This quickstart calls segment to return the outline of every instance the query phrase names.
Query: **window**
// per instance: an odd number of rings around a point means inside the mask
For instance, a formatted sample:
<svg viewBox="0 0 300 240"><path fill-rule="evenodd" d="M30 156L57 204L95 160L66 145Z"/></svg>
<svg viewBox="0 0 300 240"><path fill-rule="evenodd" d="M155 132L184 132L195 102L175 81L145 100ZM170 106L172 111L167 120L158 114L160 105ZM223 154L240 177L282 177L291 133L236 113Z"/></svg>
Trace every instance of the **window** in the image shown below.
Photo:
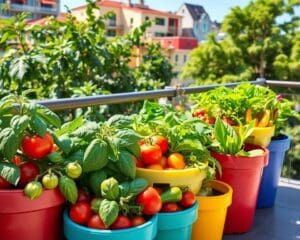
<svg viewBox="0 0 300 240"><path fill-rule="evenodd" d="M149 20L149 16L145 16L145 19L146 21Z"/></svg>
<svg viewBox="0 0 300 240"><path fill-rule="evenodd" d="M161 37L165 36L165 33L157 32L155 32L155 37Z"/></svg>
<svg viewBox="0 0 300 240"><path fill-rule="evenodd" d="M183 59L184 63L187 61L187 57L188 56L184 55L184 61Z"/></svg>
<svg viewBox="0 0 300 240"><path fill-rule="evenodd" d="M132 25L134 21L134 19L132 18L130 18L130 24Z"/></svg>
<svg viewBox="0 0 300 240"><path fill-rule="evenodd" d="M116 35L116 30L107 30L106 35L109 37L115 37Z"/></svg>
<svg viewBox="0 0 300 240"><path fill-rule="evenodd" d="M175 23L175 19L169 19L169 26L176 26Z"/></svg>
<svg viewBox="0 0 300 240"><path fill-rule="evenodd" d="M185 11L183 8L181 12L184 13Z"/></svg>
<svg viewBox="0 0 300 240"><path fill-rule="evenodd" d="M108 21L108 25L111 26L116 26L116 14L113 13L113 14L109 16Z"/></svg>
<svg viewBox="0 0 300 240"><path fill-rule="evenodd" d="M178 55L176 53L175 58L175 62L178 62Z"/></svg>
<svg viewBox="0 0 300 240"><path fill-rule="evenodd" d="M156 18L155 21L156 21L156 25L159 25L164 26L165 24L165 19L163 18Z"/></svg>

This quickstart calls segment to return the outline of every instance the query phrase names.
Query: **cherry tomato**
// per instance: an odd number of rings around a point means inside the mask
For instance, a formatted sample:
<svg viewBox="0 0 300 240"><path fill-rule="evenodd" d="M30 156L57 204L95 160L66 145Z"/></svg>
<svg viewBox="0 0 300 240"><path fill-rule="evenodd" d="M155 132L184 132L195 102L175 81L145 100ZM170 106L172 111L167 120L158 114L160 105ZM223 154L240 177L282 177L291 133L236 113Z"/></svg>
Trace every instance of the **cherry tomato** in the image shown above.
<svg viewBox="0 0 300 240"><path fill-rule="evenodd" d="M108 229L104 224L102 220L99 216L98 214L93 214L95 215L92 215L88 221L87 226L91 228L100 229Z"/></svg>
<svg viewBox="0 0 300 240"><path fill-rule="evenodd" d="M206 120L207 123L210 124L215 124L215 120L217 120L213 117L208 117Z"/></svg>
<svg viewBox="0 0 300 240"><path fill-rule="evenodd" d="M99 198L93 198L90 203L92 211L95 213L98 213L99 211L100 205L103 199Z"/></svg>
<svg viewBox="0 0 300 240"><path fill-rule="evenodd" d="M119 215L115 221L114 221L110 227L112 229L120 229L127 228L131 227L131 222L129 218L127 216L123 215Z"/></svg>
<svg viewBox="0 0 300 240"><path fill-rule="evenodd" d="M140 216L136 216L132 218L131 221L131 225L132 227L141 225L145 223L146 221L144 217Z"/></svg>
<svg viewBox="0 0 300 240"><path fill-rule="evenodd" d="M171 153L167 159L167 164L169 168L182 169L186 168L185 167L185 165L184 156L182 154L178 153L172 153L172 155Z"/></svg>
<svg viewBox="0 0 300 240"><path fill-rule="evenodd" d="M195 198L195 194L194 193L190 191L187 191L182 193L182 198L180 202L181 205L185 208L187 208L193 206L196 200Z"/></svg>
<svg viewBox="0 0 300 240"><path fill-rule="evenodd" d="M164 203L162 206L161 212L175 212L179 210L178 206L176 202L171 202L167 203Z"/></svg>
<svg viewBox="0 0 300 240"><path fill-rule="evenodd" d="M44 175L42 179L43 186L47 189L53 189L57 187L58 183L58 178L56 174L52 173L47 173L49 174Z"/></svg>
<svg viewBox="0 0 300 240"><path fill-rule="evenodd" d="M164 156L162 156L160 161L159 164L164 168L168 167L167 166L167 158Z"/></svg>
<svg viewBox="0 0 300 240"><path fill-rule="evenodd" d="M193 116L195 117L204 116L206 113L205 109L199 108L197 109L193 112Z"/></svg>
<svg viewBox="0 0 300 240"><path fill-rule="evenodd" d="M19 165L20 170L20 179L18 185L18 186L23 187L28 183L31 181L33 181L40 172L39 167L35 164L31 162L24 162Z"/></svg>
<svg viewBox="0 0 300 240"><path fill-rule="evenodd" d="M16 154L12 160L12 164L13 162L16 166L20 166L20 165L22 161L21 158L17 155Z"/></svg>
<svg viewBox="0 0 300 240"><path fill-rule="evenodd" d="M147 169L156 170L163 170L163 167L159 164L151 164L146 167Z"/></svg>
<svg viewBox="0 0 300 240"><path fill-rule="evenodd" d="M162 154L165 154L168 150L168 142L167 138L166 138L162 136L156 135L158 136L153 136L152 139L153 144L158 145L160 147Z"/></svg>
<svg viewBox="0 0 300 240"><path fill-rule="evenodd" d="M12 185L5 179L1 176L0 177L0 189L7 189L11 188Z"/></svg>
<svg viewBox="0 0 300 240"><path fill-rule="evenodd" d="M154 145L145 144L141 145L141 160L146 164L152 164L159 163L160 160L162 156L162 152L160 147L158 145Z"/></svg>
<svg viewBox="0 0 300 240"><path fill-rule="evenodd" d="M59 149L57 145L55 144L53 144L51 150L51 152L55 152Z"/></svg>
<svg viewBox="0 0 300 240"><path fill-rule="evenodd" d="M41 159L47 156L51 151L53 144L53 140L52 136L48 133L47 133L42 137L38 135L28 136L30 135L25 135L22 140L21 144L21 148L24 154L25 155L30 158L35 159Z"/></svg>
<svg viewBox="0 0 300 240"><path fill-rule="evenodd" d="M227 123L227 124L232 125L232 123L233 123L231 118L225 117L223 117L222 120Z"/></svg>
<svg viewBox="0 0 300 240"><path fill-rule="evenodd" d="M160 211L160 210L162 206L162 202L160 197L157 191L152 187L148 187L138 195L136 199L136 203L142 205L143 209L143 213L146 215L153 215Z"/></svg>
<svg viewBox="0 0 300 240"><path fill-rule="evenodd" d="M79 202L77 203L71 207L70 212L69 214L71 219L75 222L79 224L86 224L89 220L92 215L92 211L90 206L88 203L84 202Z"/></svg>
<svg viewBox="0 0 300 240"><path fill-rule="evenodd" d="M82 173L82 168L80 164L76 162L71 162L67 164L66 168L66 172L67 176L69 176L71 178L76 179L80 177Z"/></svg>
<svg viewBox="0 0 300 240"><path fill-rule="evenodd" d="M140 160L134 156L133 158L135 162L136 166L136 167L140 168L144 168L145 166L145 164Z"/></svg>
<svg viewBox="0 0 300 240"><path fill-rule="evenodd" d="M89 195L83 188L79 188L78 190L78 194L77 203L80 202L85 202L89 203L91 201L91 197Z"/></svg>

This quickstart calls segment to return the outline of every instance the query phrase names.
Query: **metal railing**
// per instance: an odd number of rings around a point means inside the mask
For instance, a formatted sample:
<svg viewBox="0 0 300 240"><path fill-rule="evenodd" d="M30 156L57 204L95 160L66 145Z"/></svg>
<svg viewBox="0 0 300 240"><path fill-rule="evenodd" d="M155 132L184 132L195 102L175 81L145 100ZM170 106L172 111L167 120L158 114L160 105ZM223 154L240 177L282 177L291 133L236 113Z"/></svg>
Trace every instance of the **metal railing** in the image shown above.
<svg viewBox="0 0 300 240"><path fill-rule="evenodd" d="M219 86L234 87L243 82L235 82L237 83L219 84L209 85L205 86L191 87L170 87L166 89L160 90L156 90L140 92L135 92L121 93L105 95L92 96L72 98L51 99L47 100L35 101L38 103L44 105L53 110L59 110L72 109L91 106L100 105L118 104L123 103L133 102L145 100L150 99L154 99L170 97L175 97L181 94L190 94L203 92L212 89L219 87ZM248 82L252 84L275 86L296 88L300 88L300 82L284 81L279 81L260 79L256 79L258 80Z"/></svg>

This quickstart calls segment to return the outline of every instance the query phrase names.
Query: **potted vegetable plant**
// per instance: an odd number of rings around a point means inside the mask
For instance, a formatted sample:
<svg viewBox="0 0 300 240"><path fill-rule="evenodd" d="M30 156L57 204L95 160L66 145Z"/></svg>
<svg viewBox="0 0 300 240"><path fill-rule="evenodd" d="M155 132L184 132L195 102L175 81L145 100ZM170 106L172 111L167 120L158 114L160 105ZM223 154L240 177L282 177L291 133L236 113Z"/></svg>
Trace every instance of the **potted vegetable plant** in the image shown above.
<svg viewBox="0 0 300 240"><path fill-rule="evenodd" d="M60 120L57 115L41 105L35 104L14 96L8 96L0 101L0 153L1 157L0 166L0 209L1 239L5 240L12 239L28 239L37 240L42 238L52 240L61 238L61 216L65 198L74 203L77 198L77 189L74 181L71 177L80 176L81 167L74 162L65 163L64 158L63 144L57 139L49 126L59 128L61 124Z"/></svg>
<svg viewBox="0 0 300 240"><path fill-rule="evenodd" d="M275 130L275 134L272 138L270 143L268 146L268 150L270 151L269 162L268 166L264 170L260 186L257 204L257 208L265 208L272 207L275 202L277 190L282 168L282 166L286 151L290 148L290 137L282 132L285 126L287 121L290 117L294 117L300 119L300 114L293 110L293 104L288 100L279 95L278 94L277 99L279 103L278 105L277 116L274 122Z"/></svg>
<svg viewBox="0 0 300 240"><path fill-rule="evenodd" d="M232 204L228 209L224 231L226 233L240 233L247 232L252 227L258 193L263 167L267 165L268 161L268 151L265 147L248 144L244 144L245 139L253 132L254 122L239 128L238 132L235 131L232 126L217 118L214 128L214 135L216 142L216 146L211 150L211 155L220 162L222 169L222 175L217 175L217 179L229 184L233 190Z"/></svg>

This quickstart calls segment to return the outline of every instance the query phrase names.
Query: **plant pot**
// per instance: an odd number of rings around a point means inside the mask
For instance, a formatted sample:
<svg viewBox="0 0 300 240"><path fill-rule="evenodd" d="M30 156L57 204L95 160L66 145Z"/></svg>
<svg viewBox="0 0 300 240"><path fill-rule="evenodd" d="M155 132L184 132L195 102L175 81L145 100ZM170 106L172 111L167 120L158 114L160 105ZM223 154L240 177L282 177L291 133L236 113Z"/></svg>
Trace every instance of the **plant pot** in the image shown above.
<svg viewBox="0 0 300 240"><path fill-rule="evenodd" d="M203 179L207 176L205 170L201 170L198 168L190 168L179 170L154 170L142 168L137 168L136 173L136 177L140 177L146 179L151 186L155 185L156 184L167 184L171 186L187 186L190 190L196 194L197 193L198 193L201 188Z"/></svg>
<svg viewBox="0 0 300 240"><path fill-rule="evenodd" d="M277 138L271 141L268 147L267 147L270 153L268 166L265 167L263 173L258 196L257 204L257 208L269 208L273 206L275 201L277 190L278 185L281 173L282 166L285 155L285 152L289 149L290 145L290 138L286 135L279 135Z"/></svg>
<svg viewBox="0 0 300 240"><path fill-rule="evenodd" d="M155 238L157 231L157 220L158 218L156 214L147 221L147 222L139 226L125 229L115 230L100 230L86 227L78 224L72 221L69 217L68 210L66 209L63 214L64 226L64 234L67 240L100 240L98 239L105 240L133 240L135 239L152 240Z"/></svg>
<svg viewBox="0 0 300 240"><path fill-rule="evenodd" d="M209 186L220 193L220 195L210 196L196 196L198 203L199 201L198 213L198 217L196 221L193 226L192 233L192 240L222 240L224 226L227 213L227 208L231 205L232 201L232 188L227 184L223 182L214 180L214 181L209 182Z"/></svg>
<svg viewBox="0 0 300 240"><path fill-rule="evenodd" d="M256 205L257 197L263 169L263 167L267 165L268 161L269 151L264 147L248 144L244 147L246 151L257 149L261 149L266 153L261 156L253 156L253 157L229 155L215 152L211 152L212 156L219 161L222 167L222 176L217 176L217 179L223 181L231 186L233 190L232 204L228 209L224 230L225 233L243 233L249 231L252 227Z"/></svg>
<svg viewBox="0 0 300 240"><path fill-rule="evenodd" d="M44 190L41 196L37 199L31 200L24 195L23 190L0 190L0 240L18 240L22 239L39 240L55 240L62 239L62 212L65 199L61 194L57 188L53 190Z"/></svg>
<svg viewBox="0 0 300 240"><path fill-rule="evenodd" d="M184 210L171 213L158 213L158 228L157 235L155 239L156 240L190 240L191 236L192 228L193 223L196 221L198 213L198 203L196 200L196 203L190 208Z"/></svg>

